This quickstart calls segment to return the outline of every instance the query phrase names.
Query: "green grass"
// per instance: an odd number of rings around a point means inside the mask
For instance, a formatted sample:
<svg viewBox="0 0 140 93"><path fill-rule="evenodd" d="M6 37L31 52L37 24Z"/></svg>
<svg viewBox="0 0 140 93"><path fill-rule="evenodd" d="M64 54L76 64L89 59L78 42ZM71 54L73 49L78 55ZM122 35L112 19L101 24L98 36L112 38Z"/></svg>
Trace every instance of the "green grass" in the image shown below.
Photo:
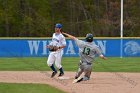
<svg viewBox="0 0 140 93"><path fill-rule="evenodd" d="M113 57L109 57L108 60L104 60L97 58L96 58L94 63L93 66L93 71L96 72L140 72L140 57L129 57L123 58ZM50 70L46 63L47 59L46 57L28 57L24 58L0 58L0 71L46 71ZM62 91L47 85L43 84L26 84L8 83L0 83L0 93L65 93ZM79 59L78 57L63 57L62 62L63 67L65 71L77 71L78 67Z"/></svg>
<svg viewBox="0 0 140 93"><path fill-rule="evenodd" d="M93 66L93 71L96 72L140 72L140 57L127 57L123 58L115 57L109 57L108 60L104 60L97 58L96 58L94 63ZM47 58L46 57L28 57L24 58L0 58L0 71L47 71L51 69L47 66L46 62L47 60ZM77 57L63 57L62 62L63 67L65 71L77 71L79 60L79 58Z"/></svg>
<svg viewBox="0 0 140 93"><path fill-rule="evenodd" d="M0 93L66 93L62 91L48 85L44 84L27 84L13 83L0 83Z"/></svg>
<svg viewBox="0 0 140 93"><path fill-rule="evenodd" d="M140 72L140 58L138 57L132 57L120 58L114 57L116 58L108 58L108 60L105 60L105 61L101 59L97 59L95 63L94 62L94 66L93 70L97 72L103 71L104 72Z"/></svg>

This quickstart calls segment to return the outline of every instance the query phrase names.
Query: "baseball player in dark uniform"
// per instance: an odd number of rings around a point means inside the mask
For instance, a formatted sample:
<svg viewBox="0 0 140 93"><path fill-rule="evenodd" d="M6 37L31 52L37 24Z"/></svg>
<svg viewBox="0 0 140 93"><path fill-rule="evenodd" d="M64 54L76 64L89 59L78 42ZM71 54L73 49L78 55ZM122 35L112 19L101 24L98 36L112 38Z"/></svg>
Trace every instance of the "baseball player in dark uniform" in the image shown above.
<svg viewBox="0 0 140 93"><path fill-rule="evenodd" d="M79 39L69 34L62 32L62 33L70 38L75 41L77 46L78 46L79 50L80 61L79 66L78 72L76 73L75 80L72 82L75 83L82 81L85 81L90 79L90 77L92 70L92 63L95 58L96 55L100 55L98 56L103 59L107 59L108 58L104 57L100 50L98 49L97 44L96 46L93 42L92 44L93 39L93 35L89 33L89 34L86 35L86 41L79 40ZM84 72L84 77L79 76Z"/></svg>

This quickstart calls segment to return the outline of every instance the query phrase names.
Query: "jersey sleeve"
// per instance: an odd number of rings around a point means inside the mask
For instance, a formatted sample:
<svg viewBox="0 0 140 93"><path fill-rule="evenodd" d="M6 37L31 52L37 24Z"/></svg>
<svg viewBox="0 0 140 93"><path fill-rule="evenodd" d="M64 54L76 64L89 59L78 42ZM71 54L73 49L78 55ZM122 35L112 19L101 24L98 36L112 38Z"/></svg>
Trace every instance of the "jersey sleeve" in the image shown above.
<svg viewBox="0 0 140 93"><path fill-rule="evenodd" d="M80 40L77 38L75 41L77 46L80 47L82 47L84 43L84 41Z"/></svg>
<svg viewBox="0 0 140 93"><path fill-rule="evenodd" d="M66 40L64 36L62 34L61 42L63 46L66 46Z"/></svg>
<svg viewBox="0 0 140 93"><path fill-rule="evenodd" d="M52 37L52 41L55 35L55 33L53 33Z"/></svg>
<svg viewBox="0 0 140 93"><path fill-rule="evenodd" d="M99 55L103 54L101 52L101 51L97 45L96 48L96 53Z"/></svg>

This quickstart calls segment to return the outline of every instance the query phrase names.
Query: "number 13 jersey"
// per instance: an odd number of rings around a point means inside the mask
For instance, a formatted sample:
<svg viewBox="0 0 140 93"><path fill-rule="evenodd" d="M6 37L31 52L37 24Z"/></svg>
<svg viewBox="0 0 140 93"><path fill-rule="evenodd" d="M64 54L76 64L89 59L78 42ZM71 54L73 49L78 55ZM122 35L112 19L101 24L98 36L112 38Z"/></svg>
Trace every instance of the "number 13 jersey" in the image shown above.
<svg viewBox="0 0 140 93"><path fill-rule="evenodd" d="M79 53L80 59L82 62L86 62L91 63L94 61L96 55L101 55L102 54L97 45L96 45L92 42L87 42L77 39L75 41L77 46L79 47Z"/></svg>

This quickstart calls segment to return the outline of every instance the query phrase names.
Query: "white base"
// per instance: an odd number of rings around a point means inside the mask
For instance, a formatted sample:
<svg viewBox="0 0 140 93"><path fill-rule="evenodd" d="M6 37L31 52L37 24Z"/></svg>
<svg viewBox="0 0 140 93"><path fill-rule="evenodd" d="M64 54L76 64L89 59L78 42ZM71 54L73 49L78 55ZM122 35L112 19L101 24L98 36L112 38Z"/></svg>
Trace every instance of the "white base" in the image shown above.
<svg viewBox="0 0 140 93"><path fill-rule="evenodd" d="M71 78L69 77L61 76L63 77L58 77L58 79L62 80L66 80Z"/></svg>

